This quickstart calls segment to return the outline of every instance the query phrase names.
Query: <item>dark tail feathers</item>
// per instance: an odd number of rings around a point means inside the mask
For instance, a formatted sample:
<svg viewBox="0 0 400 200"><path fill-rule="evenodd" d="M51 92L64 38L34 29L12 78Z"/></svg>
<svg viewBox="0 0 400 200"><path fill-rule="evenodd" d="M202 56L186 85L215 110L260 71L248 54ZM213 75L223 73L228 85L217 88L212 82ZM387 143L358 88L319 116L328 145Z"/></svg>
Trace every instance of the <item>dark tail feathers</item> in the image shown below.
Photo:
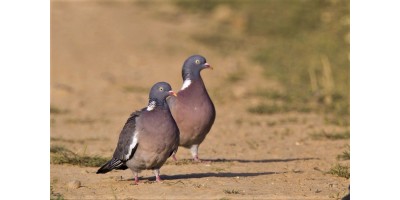
<svg viewBox="0 0 400 200"><path fill-rule="evenodd" d="M96 173L97 174L104 174L114 169L119 169L123 170L127 169L127 166L122 161L118 159L112 158L112 159L103 165Z"/></svg>

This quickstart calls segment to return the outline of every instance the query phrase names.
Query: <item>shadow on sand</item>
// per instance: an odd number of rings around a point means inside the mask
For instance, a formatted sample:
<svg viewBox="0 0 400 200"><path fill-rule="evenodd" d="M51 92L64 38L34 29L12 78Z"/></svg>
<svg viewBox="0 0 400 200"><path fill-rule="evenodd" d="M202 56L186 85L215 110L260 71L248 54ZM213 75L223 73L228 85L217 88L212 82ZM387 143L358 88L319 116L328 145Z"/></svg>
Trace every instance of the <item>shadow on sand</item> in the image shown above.
<svg viewBox="0 0 400 200"><path fill-rule="evenodd" d="M192 179L195 178L219 177L231 178L234 177L249 177L266 175L277 174L284 174L288 172L257 172L247 173L239 172L241 173L229 172L221 172L217 173L211 172L205 173L191 173L187 174L167 175L160 175L161 179L166 180ZM262 163L283 162L300 161L315 160L319 160L319 158L289 158L285 159L266 159L256 160L234 159L206 159L202 160L206 163L225 163L229 162L250 163ZM190 159L179 159L177 162L173 161L167 161L166 165L167 164L174 164L178 165L187 164L205 164L203 163L195 162ZM156 177L152 176L147 177L140 177L140 180L154 181ZM122 180L123 181L132 181L135 179L131 178Z"/></svg>
<svg viewBox="0 0 400 200"><path fill-rule="evenodd" d="M208 161L212 163L217 163L222 162L220 163L228 162L232 162L249 163L266 163L279 162L283 162L300 161L315 160L319 160L319 158L289 158L287 159L271 159L253 160L235 159L204 159L204 161Z"/></svg>
<svg viewBox="0 0 400 200"><path fill-rule="evenodd" d="M266 175L277 174L283 174L288 172L261 172L245 173L225 172L216 173L212 172L207 172L205 173L191 173L187 174L167 175L162 175L160 176L162 180L174 180L191 179L198 178L219 177L226 178L241 177L249 177ZM139 179L142 181L155 181L155 177L153 176L149 176L147 177L140 177ZM134 181L133 177L128 179L124 179L120 181Z"/></svg>
<svg viewBox="0 0 400 200"><path fill-rule="evenodd" d="M218 158L216 159L202 159L202 162L196 162L192 160L194 159L178 159L178 161L173 161L172 159L166 160L168 161L164 164L167 165L182 165L201 164L222 163L236 162L243 163L264 163L283 162L300 161L315 160L319 160L319 158L297 158L277 159L267 159L255 160L235 159L230 159Z"/></svg>
<svg viewBox="0 0 400 200"><path fill-rule="evenodd" d="M287 172L258 172L246 173L240 172L242 173L228 172L222 172L216 173L212 172L208 172L206 173L192 173L188 174L168 175L161 175L161 178L164 178L165 180L184 179L200 178L217 177L231 178L234 177L249 177L265 175L278 174L282 174ZM153 179L155 178L151 177L149 177Z"/></svg>

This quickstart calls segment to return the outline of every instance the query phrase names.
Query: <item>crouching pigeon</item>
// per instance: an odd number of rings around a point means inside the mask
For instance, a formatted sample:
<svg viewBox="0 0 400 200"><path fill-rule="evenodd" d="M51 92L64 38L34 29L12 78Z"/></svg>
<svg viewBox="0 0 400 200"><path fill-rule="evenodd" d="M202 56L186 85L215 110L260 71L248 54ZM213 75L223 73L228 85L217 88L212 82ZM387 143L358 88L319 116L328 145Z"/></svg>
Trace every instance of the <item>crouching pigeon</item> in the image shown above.
<svg viewBox="0 0 400 200"><path fill-rule="evenodd" d="M186 148L190 148L192 156L195 161L201 161L198 156L198 150L199 146L203 141L210 130L214 122L216 113L214 105L209 96L203 81L200 75L201 70L211 68L204 57L199 55L190 56L184 63L182 70L183 86L176 96L172 96L167 101L173 116L180 130L180 145ZM173 157L176 161L175 153Z"/></svg>
<svg viewBox="0 0 400 200"><path fill-rule="evenodd" d="M138 111L133 112L125 124L120 134L117 146L111 160L104 164L97 172L97 174L103 174L115 169L120 169L124 170L128 168L134 173L135 183L138 184L138 173L142 170L153 170L156 177L157 182L161 181L159 174L161 167L172 154L177 151L179 144L179 129L171 114L166 101L167 96L176 95L171 89L171 86L165 82L158 82L150 90L148 106Z"/></svg>

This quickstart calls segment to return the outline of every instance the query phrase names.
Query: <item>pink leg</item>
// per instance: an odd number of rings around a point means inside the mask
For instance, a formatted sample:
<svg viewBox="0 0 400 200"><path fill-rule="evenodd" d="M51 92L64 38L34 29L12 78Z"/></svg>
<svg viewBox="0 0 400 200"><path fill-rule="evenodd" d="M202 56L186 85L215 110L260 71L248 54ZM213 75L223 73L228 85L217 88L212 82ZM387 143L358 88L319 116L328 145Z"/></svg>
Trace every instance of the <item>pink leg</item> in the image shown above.
<svg viewBox="0 0 400 200"><path fill-rule="evenodd" d="M205 163L211 163L211 161L204 161L200 159L199 160L198 153L198 149L199 145L194 145L190 148L191 152L194 162Z"/></svg>
<svg viewBox="0 0 400 200"><path fill-rule="evenodd" d="M203 161L199 159L198 154L198 149L199 145L192 145L192 147L190 149L192 156L195 162L203 162Z"/></svg>
<svg viewBox="0 0 400 200"><path fill-rule="evenodd" d="M153 170L156 177L156 181L158 182L162 182L162 180L159 175L160 173L159 169L154 169L156 170Z"/></svg>
<svg viewBox="0 0 400 200"><path fill-rule="evenodd" d="M173 153L172 157L174 161L177 161L177 159L175 155L175 153Z"/></svg>
<svg viewBox="0 0 400 200"><path fill-rule="evenodd" d="M190 149L192 156L194 160L194 161L199 162L200 162L200 159L198 157L198 146L200 145L192 145Z"/></svg>
<svg viewBox="0 0 400 200"><path fill-rule="evenodd" d="M195 162L201 162L203 161L198 158L198 155L195 155L193 158Z"/></svg>
<svg viewBox="0 0 400 200"><path fill-rule="evenodd" d="M138 185L139 181L138 177L138 173L135 172L134 175L135 173L134 177L135 181L134 179L134 184L137 185Z"/></svg>
<svg viewBox="0 0 400 200"><path fill-rule="evenodd" d="M211 161L207 161L199 159L198 156L195 156L194 158L194 162L205 163L211 163Z"/></svg>
<svg viewBox="0 0 400 200"><path fill-rule="evenodd" d="M161 180L160 176L156 176L156 181L158 182L162 182L162 178Z"/></svg>

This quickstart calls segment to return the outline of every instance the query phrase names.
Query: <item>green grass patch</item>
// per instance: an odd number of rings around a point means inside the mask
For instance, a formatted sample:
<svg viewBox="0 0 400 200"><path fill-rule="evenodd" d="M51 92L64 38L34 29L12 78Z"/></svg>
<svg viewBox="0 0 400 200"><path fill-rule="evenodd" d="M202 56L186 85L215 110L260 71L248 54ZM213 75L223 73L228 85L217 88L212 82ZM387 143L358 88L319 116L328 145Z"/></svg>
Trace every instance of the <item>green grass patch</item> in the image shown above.
<svg viewBox="0 0 400 200"><path fill-rule="evenodd" d="M327 173L328 174L337 175L335 176L343 177L347 179L351 178L350 177L350 168L348 166L344 166L339 164L337 164L331 168Z"/></svg>
<svg viewBox="0 0 400 200"><path fill-rule="evenodd" d="M235 71L234 71L228 74L227 81L229 83L235 83L240 81L243 80L246 75L246 72L243 70L237 70Z"/></svg>
<svg viewBox="0 0 400 200"><path fill-rule="evenodd" d="M253 93L249 93L251 94L249 95L256 96L272 100L277 100L285 102L292 102L294 97L289 94L282 92L275 91L261 90L257 90L257 91Z"/></svg>
<svg viewBox="0 0 400 200"><path fill-rule="evenodd" d="M284 104L278 105L280 104L271 104L261 103L261 104L251 107L248 108L247 111L254 114L272 114L279 113L296 112L307 113L311 112L312 109L307 105L303 104L304 105L299 106Z"/></svg>
<svg viewBox="0 0 400 200"><path fill-rule="evenodd" d="M350 61L349 56L350 45L347 39L350 30L349 21L349 1L343 1L333 4L327 1L318 1L306 0L302 1L289 1L259 1L248 6L253 11L250 15L250 19L253 19L248 28L249 34L269 39L267 43L260 44L254 53L252 58L264 67L266 78L279 80L285 88L284 96L289 96L287 103L299 101L308 104L316 104L313 110L336 114L340 116L349 114L350 77L349 72Z"/></svg>
<svg viewBox="0 0 400 200"><path fill-rule="evenodd" d="M96 120L95 119L87 118L68 118L70 119L66 119L65 122L71 124L92 124L96 122Z"/></svg>
<svg viewBox="0 0 400 200"><path fill-rule="evenodd" d="M236 6L234 7L240 6L240 1L234 0L194 0L190 1L184 0L175 0L174 2L185 11L192 13L206 13L211 11L209 10L213 10L216 6L223 4L227 4L231 6Z"/></svg>
<svg viewBox="0 0 400 200"><path fill-rule="evenodd" d="M272 114L282 112L287 112L288 110L288 108L283 106L272 105L264 104L259 104L259 105L252 107L248 108L248 112L255 114Z"/></svg>
<svg viewBox="0 0 400 200"><path fill-rule="evenodd" d="M235 124L239 125L239 126L243 124L244 122L244 121L241 117L240 119L236 119L235 122Z"/></svg>
<svg viewBox="0 0 400 200"><path fill-rule="evenodd" d="M192 160L194 159L178 159L177 161L171 160L173 159L168 159L165 164L168 165L186 165L195 164L197 163Z"/></svg>
<svg viewBox="0 0 400 200"><path fill-rule="evenodd" d="M207 45L219 52L223 55L228 55L233 51L237 49L240 49L243 44L244 40L242 38L230 35L225 34L225 31L230 31L224 27L226 26L221 26L217 28L219 31L214 33L204 34L198 34L193 36L193 39L199 42L199 43Z"/></svg>
<svg viewBox="0 0 400 200"><path fill-rule="evenodd" d="M94 141L107 140L106 138L93 138L77 139L68 139L53 137L51 137L50 140L52 142L58 142L75 143L83 144L85 143Z"/></svg>
<svg viewBox="0 0 400 200"><path fill-rule="evenodd" d="M50 147L51 157L51 163L54 164L68 164L81 166L90 167L99 167L108 161L109 159L98 156L94 156L82 155L75 153L68 149L62 146L56 146L56 145Z"/></svg>
<svg viewBox="0 0 400 200"><path fill-rule="evenodd" d="M340 160L350 160L350 152L346 150L347 151L345 151L341 154L337 156L337 159Z"/></svg>
<svg viewBox="0 0 400 200"><path fill-rule="evenodd" d="M267 124L268 126L272 127L278 124L277 123L276 121L268 121Z"/></svg>
<svg viewBox="0 0 400 200"><path fill-rule="evenodd" d="M348 127L350 124L350 117L349 115L345 116L338 116L335 115L331 116L325 116L324 121L326 124L330 124L340 126Z"/></svg>
<svg viewBox="0 0 400 200"><path fill-rule="evenodd" d="M68 110L64 110L59 108L52 105L50 105L50 114L64 114L69 112Z"/></svg>
<svg viewBox="0 0 400 200"><path fill-rule="evenodd" d="M349 139L350 137L350 131L346 131L337 133L328 133L324 131L323 131L319 133L313 133L310 135L312 139L318 140L322 139L337 140Z"/></svg>
<svg viewBox="0 0 400 200"><path fill-rule="evenodd" d="M240 194L239 190L231 189L225 189L222 191L226 194Z"/></svg>
<svg viewBox="0 0 400 200"><path fill-rule="evenodd" d="M50 185L50 200L64 200L64 199L63 195L59 193L55 193L52 185Z"/></svg>
<svg viewBox="0 0 400 200"><path fill-rule="evenodd" d="M216 167L212 167L212 171L213 170L217 172L221 172L226 170L223 168Z"/></svg>
<svg viewBox="0 0 400 200"><path fill-rule="evenodd" d="M50 149L50 153L58 153L69 152L71 151L62 146L58 146L54 145L55 146L51 146Z"/></svg>
<svg viewBox="0 0 400 200"><path fill-rule="evenodd" d="M205 34L201 33L191 36L195 41L219 52L223 55L230 55L234 52L244 52L249 60L258 63L264 70L265 78L279 81L283 87L283 92L261 92L259 97L279 101L287 106L276 108L272 105L268 107L264 103L255 108L251 108L247 111L256 114L269 114L291 110L296 111L300 110L333 114L337 118L349 117L350 111L350 1L285 0L255 1L229 0L174 0L180 11L189 14L202 15L217 25ZM214 14L219 14L227 16L222 20L217 19ZM238 81L240 77L235 75L229 78L233 82ZM336 123L348 124L347 121Z"/></svg>
<svg viewBox="0 0 400 200"><path fill-rule="evenodd" d="M126 85L128 86L125 86L122 88L124 92L133 93L148 93L149 91L149 89L142 87L130 85Z"/></svg>
<svg viewBox="0 0 400 200"><path fill-rule="evenodd" d="M296 117L288 117L290 118L281 119L279 120L280 124L292 123L296 123L300 120Z"/></svg>

